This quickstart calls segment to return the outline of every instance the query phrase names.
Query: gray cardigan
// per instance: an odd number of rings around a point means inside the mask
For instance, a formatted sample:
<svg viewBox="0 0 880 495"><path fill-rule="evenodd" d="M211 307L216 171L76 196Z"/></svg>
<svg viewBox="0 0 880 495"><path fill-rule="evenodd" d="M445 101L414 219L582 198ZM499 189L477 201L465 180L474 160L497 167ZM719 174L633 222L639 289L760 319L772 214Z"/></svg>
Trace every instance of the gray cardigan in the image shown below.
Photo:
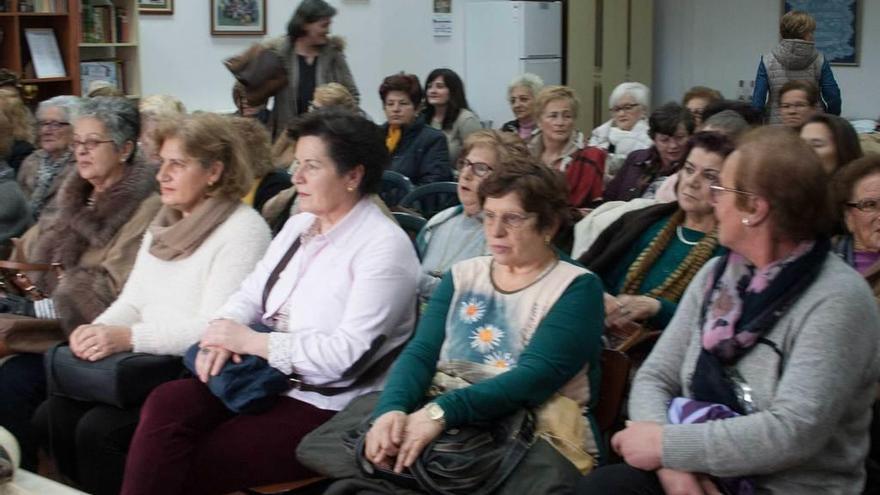
<svg viewBox="0 0 880 495"><path fill-rule="evenodd" d="M829 255L818 278L766 336L782 351L783 359L768 345L760 344L739 361L737 368L752 389L757 412L751 415L700 424L664 426L662 465L677 470L707 473L723 477L748 476L757 483L757 493L800 494L859 494L865 479L863 466L869 443L870 410L880 371L880 315L870 290L861 276L833 254ZM637 375L630 396L630 415L633 420L667 423L667 403L675 396L690 396L689 382L700 350L699 314L708 277L718 259L708 262L693 280L678 306L678 310Z"/></svg>

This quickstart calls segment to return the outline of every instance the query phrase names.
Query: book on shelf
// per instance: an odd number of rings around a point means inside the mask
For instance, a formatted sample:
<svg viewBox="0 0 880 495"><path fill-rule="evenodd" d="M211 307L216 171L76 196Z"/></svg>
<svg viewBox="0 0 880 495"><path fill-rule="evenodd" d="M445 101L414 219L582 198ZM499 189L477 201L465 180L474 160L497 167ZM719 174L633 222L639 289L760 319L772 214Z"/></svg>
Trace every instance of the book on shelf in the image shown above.
<svg viewBox="0 0 880 495"><path fill-rule="evenodd" d="M19 11L22 12L45 13L58 13L60 14L67 13L67 0L21 0L19 4Z"/></svg>
<svg viewBox="0 0 880 495"><path fill-rule="evenodd" d="M126 8L117 6L108 0L93 0L89 2L84 2L81 7L81 43L124 43L130 41L130 30L128 13Z"/></svg>
<svg viewBox="0 0 880 495"><path fill-rule="evenodd" d="M125 90L124 71L124 61L117 59L96 59L92 60L85 60L80 62L80 79L82 96L86 96L91 84L96 81L104 81L124 91Z"/></svg>

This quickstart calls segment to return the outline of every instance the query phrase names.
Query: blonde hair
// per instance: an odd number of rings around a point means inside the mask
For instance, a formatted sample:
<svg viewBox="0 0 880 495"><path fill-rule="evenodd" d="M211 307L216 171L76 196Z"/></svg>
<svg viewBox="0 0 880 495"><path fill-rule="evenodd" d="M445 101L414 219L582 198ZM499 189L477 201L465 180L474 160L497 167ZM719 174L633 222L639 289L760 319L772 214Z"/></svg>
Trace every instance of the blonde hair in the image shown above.
<svg viewBox="0 0 880 495"><path fill-rule="evenodd" d="M576 94L572 88L565 86L556 85L544 87L538 94L535 100L535 108L534 115L539 118L548 103L557 100L565 100L569 102L574 117L577 118L580 102Z"/></svg>
<svg viewBox="0 0 880 495"><path fill-rule="evenodd" d="M143 118L152 118L167 115L178 115L186 113L186 109L182 102L175 97L170 95L159 94L157 95L150 95L141 99L139 103L139 112Z"/></svg>
<svg viewBox="0 0 880 495"><path fill-rule="evenodd" d="M358 110L356 101L347 88L341 84L335 82L331 82L315 88L313 96L313 102L318 103L320 107L340 106L354 111Z"/></svg>
<svg viewBox="0 0 880 495"><path fill-rule="evenodd" d="M171 117L161 120L155 134L156 143L160 149L166 140L175 138L180 140L185 153L196 160L206 169L219 161L224 167L219 181L210 188L211 195L222 197L237 201L249 191L252 185L253 179L245 143L240 136L240 132L233 126L228 117L206 112L195 115Z"/></svg>
<svg viewBox="0 0 880 495"><path fill-rule="evenodd" d="M228 116L231 122L235 133L241 137L246 145L246 152L251 171L255 179L261 178L274 170L271 152L271 138L268 131L260 122L255 119L237 116Z"/></svg>
<svg viewBox="0 0 880 495"><path fill-rule="evenodd" d="M281 133L273 144L271 150L272 164L277 169L287 169L292 165L296 144L296 140L293 139L286 133Z"/></svg>
<svg viewBox="0 0 880 495"><path fill-rule="evenodd" d="M783 15L780 21L780 35L782 39L796 39L805 40L808 35L814 33L817 27L815 19L809 13L802 11L792 10Z"/></svg>
<svg viewBox="0 0 880 495"><path fill-rule="evenodd" d="M529 151L525 143L514 133L502 132L492 129L483 129L468 135L463 144L459 157L464 157L476 147L481 146L492 149L496 156L496 160L499 166L503 165L510 162L516 158L528 159L530 155Z"/></svg>
<svg viewBox="0 0 880 495"><path fill-rule="evenodd" d="M8 121L13 140L19 140L28 142L32 144L36 143L36 120L32 113L25 105L17 89L9 87L0 88L0 110L6 117Z"/></svg>
<svg viewBox="0 0 880 495"><path fill-rule="evenodd" d="M11 122L4 113L0 112L0 156L6 156L11 148L13 143L13 137L11 132L12 128Z"/></svg>

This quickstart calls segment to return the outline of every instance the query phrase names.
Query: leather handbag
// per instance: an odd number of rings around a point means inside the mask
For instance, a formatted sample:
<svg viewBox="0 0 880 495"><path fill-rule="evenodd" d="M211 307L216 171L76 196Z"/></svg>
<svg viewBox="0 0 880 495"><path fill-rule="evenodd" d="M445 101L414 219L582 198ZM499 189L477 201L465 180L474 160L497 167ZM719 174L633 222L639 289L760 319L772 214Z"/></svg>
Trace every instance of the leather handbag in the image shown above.
<svg viewBox="0 0 880 495"><path fill-rule="evenodd" d="M606 327L605 332L605 337L607 340L607 348L617 351L624 352L629 352L642 343L657 339L661 332L650 328L640 323L631 321L622 326L619 326L614 328Z"/></svg>
<svg viewBox="0 0 880 495"><path fill-rule="evenodd" d="M263 104L288 84L288 77L284 62L276 52L259 44L254 44L244 52L225 60L224 64L245 89L245 94L248 104L252 106L258 106Z"/></svg>
<svg viewBox="0 0 880 495"><path fill-rule="evenodd" d="M67 344L57 344L48 351L45 361L49 394L87 402L97 402L125 409L141 405L152 390L163 383L179 378L183 371L182 359L177 356L130 352L117 353L95 362L82 360L75 356Z"/></svg>
<svg viewBox="0 0 880 495"><path fill-rule="evenodd" d="M60 280L63 276L63 266L59 263L44 264L30 263L24 263L6 260L0 261L0 292L10 295L24 297L31 301L36 301L44 299L48 296L32 282L26 272L44 272L53 271Z"/></svg>

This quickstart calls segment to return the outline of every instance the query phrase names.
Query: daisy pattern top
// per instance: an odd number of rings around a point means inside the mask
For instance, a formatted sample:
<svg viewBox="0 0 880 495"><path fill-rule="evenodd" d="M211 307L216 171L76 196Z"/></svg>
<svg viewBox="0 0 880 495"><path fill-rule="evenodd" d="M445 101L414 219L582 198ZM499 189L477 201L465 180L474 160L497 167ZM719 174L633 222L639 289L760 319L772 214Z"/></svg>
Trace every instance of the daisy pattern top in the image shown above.
<svg viewBox="0 0 880 495"><path fill-rule="evenodd" d="M504 292L495 287L491 279L492 256L483 256L457 263L444 277L431 300L413 339L402 353L391 372L374 416L394 410L410 413L420 406L436 371L442 371L466 379L472 385L445 393L435 400L443 408L448 426L491 420L511 413L520 408L539 406L557 392L584 406L591 402L590 389L597 385L603 314L601 282L594 274L564 256L529 286L514 292Z"/></svg>

